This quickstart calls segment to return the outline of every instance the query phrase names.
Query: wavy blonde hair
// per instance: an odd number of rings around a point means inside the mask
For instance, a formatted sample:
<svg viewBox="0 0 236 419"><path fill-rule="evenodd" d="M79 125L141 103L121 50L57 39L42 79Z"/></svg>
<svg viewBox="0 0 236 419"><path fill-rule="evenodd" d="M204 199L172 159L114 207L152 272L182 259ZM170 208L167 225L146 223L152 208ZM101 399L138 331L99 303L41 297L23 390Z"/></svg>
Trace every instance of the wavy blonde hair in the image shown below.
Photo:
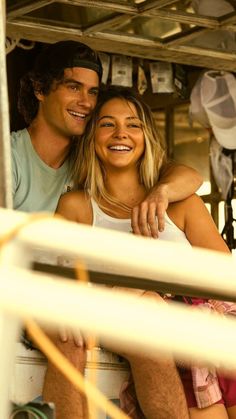
<svg viewBox="0 0 236 419"><path fill-rule="evenodd" d="M165 152L161 144L160 137L151 111L147 104L131 89L114 87L110 87L105 91L101 92L96 108L86 128L85 132L79 140L76 149L74 164L74 179L75 183L80 189L83 188L89 191L91 196L98 202L102 198L107 202L118 207L130 212L131 208L116 199L109 194L106 189L104 180L105 176L105 170L102 163L96 154L94 140L98 117L101 109L103 105L114 98L118 98L134 104L142 124L145 144L145 149L138 166L140 182L148 190L152 188L158 181L160 170L165 158Z"/></svg>

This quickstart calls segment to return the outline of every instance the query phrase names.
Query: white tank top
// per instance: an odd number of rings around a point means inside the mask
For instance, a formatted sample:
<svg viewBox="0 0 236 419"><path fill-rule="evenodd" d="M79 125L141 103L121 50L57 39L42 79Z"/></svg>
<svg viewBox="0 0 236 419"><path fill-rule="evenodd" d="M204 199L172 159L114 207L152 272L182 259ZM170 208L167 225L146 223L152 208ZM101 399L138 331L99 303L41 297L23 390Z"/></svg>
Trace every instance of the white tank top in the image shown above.
<svg viewBox="0 0 236 419"><path fill-rule="evenodd" d="M91 198L91 202L93 213L93 226L111 229L121 231L128 233L132 233L131 219L121 219L115 218L103 212L94 199ZM191 246L185 235L185 233L176 226L168 216L169 215L165 214L165 228L163 232L159 232L159 239L162 240L176 242L181 242L187 245Z"/></svg>

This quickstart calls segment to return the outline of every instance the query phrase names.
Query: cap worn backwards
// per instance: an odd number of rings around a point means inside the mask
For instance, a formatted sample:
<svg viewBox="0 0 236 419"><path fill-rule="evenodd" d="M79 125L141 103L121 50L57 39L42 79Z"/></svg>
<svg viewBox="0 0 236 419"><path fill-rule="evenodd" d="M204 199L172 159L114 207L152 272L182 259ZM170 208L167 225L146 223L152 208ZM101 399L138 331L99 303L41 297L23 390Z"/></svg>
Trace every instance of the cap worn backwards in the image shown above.
<svg viewBox="0 0 236 419"><path fill-rule="evenodd" d="M98 53L86 45L80 42L67 40L68 41L61 41L54 44L51 44L41 51L41 52L36 59L34 67L35 71L44 71L46 67L50 72L58 72L58 70L63 70L66 68L79 67L91 69L97 73L101 82L102 75L102 65Z"/></svg>

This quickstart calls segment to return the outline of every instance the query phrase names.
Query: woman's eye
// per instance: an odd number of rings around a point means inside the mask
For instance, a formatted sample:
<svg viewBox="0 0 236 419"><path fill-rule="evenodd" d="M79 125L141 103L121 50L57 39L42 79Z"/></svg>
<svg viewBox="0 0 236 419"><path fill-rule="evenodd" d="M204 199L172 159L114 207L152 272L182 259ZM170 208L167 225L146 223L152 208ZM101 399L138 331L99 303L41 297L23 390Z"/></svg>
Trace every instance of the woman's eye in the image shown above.
<svg viewBox="0 0 236 419"><path fill-rule="evenodd" d="M136 128L141 129L142 128L140 124L132 123L133 124L129 124L128 127L131 128Z"/></svg>
<svg viewBox="0 0 236 419"><path fill-rule="evenodd" d="M113 124L110 122L104 122L100 124L100 127L113 127Z"/></svg>

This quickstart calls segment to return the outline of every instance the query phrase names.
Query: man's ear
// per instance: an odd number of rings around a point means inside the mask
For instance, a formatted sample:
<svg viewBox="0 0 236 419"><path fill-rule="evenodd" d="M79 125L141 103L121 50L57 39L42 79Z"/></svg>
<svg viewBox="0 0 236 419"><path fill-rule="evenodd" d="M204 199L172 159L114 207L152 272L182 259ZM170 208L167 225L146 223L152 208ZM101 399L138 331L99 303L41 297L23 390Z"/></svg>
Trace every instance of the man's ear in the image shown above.
<svg viewBox="0 0 236 419"><path fill-rule="evenodd" d="M34 93L36 97L39 101L42 101L44 97L44 93L43 95L42 90L40 83L38 82L34 82L33 85Z"/></svg>

